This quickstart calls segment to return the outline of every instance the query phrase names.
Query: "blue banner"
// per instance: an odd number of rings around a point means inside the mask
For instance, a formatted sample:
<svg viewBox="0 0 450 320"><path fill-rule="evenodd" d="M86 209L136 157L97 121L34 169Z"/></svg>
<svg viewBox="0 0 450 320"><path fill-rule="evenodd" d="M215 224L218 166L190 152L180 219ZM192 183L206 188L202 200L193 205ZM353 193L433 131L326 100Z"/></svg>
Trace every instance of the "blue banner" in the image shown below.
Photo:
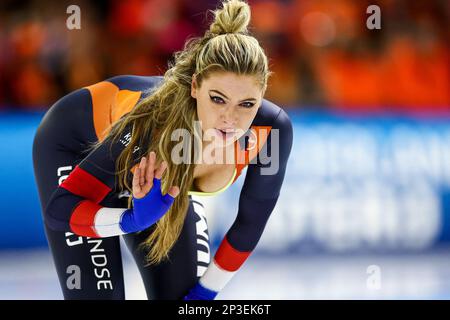
<svg viewBox="0 0 450 320"><path fill-rule="evenodd" d="M294 143L281 195L258 246L259 250L274 252L321 251L333 252L421 250L450 240L450 118L382 115L374 116L339 115L322 112L290 112L294 128ZM240 189L244 180L243 176L236 185L218 201L211 201L213 219L218 230L217 234L225 233L235 217Z"/></svg>
<svg viewBox="0 0 450 320"><path fill-rule="evenodd" d="M377 116L359 116L339 115L323 112L303 112L289 112L294 126L294 143L281 195L258 246L259 250L270 252L295 252L302 251L351 252L365 250L385 251L398 250L422 250L450 241L450 118L381 115ZM0 115L1 183L0 248L12 248L46 246L41 216L41 211L34 178L31 155L33 136L44 113L4 113ZM219 196L204 198L214 246L218 244L236 216L240 189L245 177L245 171L235 184Z"/></svg>

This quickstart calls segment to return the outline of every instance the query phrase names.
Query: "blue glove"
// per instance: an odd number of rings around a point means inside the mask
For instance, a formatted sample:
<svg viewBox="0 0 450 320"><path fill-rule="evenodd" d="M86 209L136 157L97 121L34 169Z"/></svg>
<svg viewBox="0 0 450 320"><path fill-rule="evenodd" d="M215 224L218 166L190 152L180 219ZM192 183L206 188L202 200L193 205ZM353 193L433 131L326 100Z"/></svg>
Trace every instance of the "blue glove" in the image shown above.
<svg viewBox="0 0 450 320"><path fill-rule="evenodd" d="M200 284L200 282L197 282L197 283L189 292L183 299L184 300L214 300L218 293L205 287Z"/></svg>
<svg viewBox="0 0 450 320"><path fill-rule="evenodd" d="M155 223L167 212L174 201L174 198L168 192L166 195L162 195L161 190L161 179L153 178L153 185L151 189L143 198L137 199L133 197L133 208L125 211L120 222L120 227L124 232L129 233L145 230L146 229Z"/></svg>

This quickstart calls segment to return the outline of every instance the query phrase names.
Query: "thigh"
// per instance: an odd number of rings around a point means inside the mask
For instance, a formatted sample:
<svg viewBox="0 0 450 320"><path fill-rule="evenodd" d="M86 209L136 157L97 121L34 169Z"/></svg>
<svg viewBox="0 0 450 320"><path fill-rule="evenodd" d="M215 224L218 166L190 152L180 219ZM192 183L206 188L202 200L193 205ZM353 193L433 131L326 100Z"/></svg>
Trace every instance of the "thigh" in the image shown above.
<svg viewBox="0 0 450 320"><path fill-rule="evenodd" d="M46 236L56 269L63 294L65 299L125 299L121 254L119 238L115 237L100 239L93 239L79 236L69 232L54 231L45 226ZM33 143L33 160L34 172L40 200L42 213L51 195L81 160L81 156L51 142L53 138L62 133L49 130L43 125L38 130Z"/></svg>
<svg viewBox="0 0 450 320"><path fill-rule="evenodd" d="M124 236L127 246L132 253L142 277L148 298L158 300L162 299L169 300L175 300L182 299L187 292L194 286L198 279L205 271L210 261L210 250L208 228L203 206L198 198L194 198L190 197L190 201L185 221L180 236L170 251L168 260L164 261L157 265L145 266L145 257L148 252L138 247L151 233L154 228L152 227L142 232L130 234Z"/></svg>

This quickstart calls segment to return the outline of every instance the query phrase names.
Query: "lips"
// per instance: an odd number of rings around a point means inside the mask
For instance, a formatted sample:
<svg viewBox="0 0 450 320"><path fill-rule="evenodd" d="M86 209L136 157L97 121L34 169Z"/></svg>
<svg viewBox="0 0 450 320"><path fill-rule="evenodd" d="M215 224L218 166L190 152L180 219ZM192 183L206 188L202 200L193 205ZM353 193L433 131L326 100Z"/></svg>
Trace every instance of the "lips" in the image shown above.
<svg viewBox="0 0 450 320"><path fill-rule="evenodd" d="M217 128L218 130L223 132L224 133L234 133L235 131L235 129L233 128Z"/></svg>
<svg viewBox="0 0 450 320"><path fill-rule="evenodd" d="M216 128L216 130L224 139L228 139L234 136L235 132L235 130L233 129L224 128L226 129L220 129Z"/></svg>

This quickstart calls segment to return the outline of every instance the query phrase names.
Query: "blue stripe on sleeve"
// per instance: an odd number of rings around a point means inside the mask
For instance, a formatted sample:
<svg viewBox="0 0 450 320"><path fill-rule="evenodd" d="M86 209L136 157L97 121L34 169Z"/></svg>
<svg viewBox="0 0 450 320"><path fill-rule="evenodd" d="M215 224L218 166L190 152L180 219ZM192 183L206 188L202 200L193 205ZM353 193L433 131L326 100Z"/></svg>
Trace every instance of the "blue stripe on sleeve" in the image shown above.
<svg viewBox="0 0 450 320"><path fill-rule="evenodd" d="M214 300L218 293L212 290L208 289L203 286L198 282L197 283L190 291L187 296L184 297L184 300Z"/></svg>

